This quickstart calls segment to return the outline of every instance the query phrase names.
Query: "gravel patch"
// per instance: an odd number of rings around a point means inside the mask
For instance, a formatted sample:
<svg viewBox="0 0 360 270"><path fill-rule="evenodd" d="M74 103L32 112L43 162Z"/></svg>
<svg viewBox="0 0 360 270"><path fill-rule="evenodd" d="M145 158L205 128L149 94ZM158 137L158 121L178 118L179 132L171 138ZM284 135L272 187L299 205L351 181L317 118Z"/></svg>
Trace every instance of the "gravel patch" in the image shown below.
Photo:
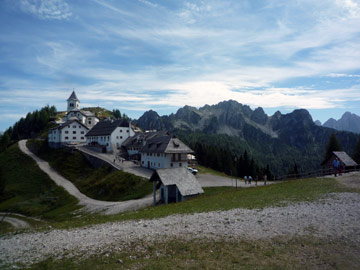
<svg viewBox="0 0 360 270"><path fill-rule="evenodd" d="M158 219L109 223L74 229L32 233L26 233L14 235L7 235L0 238L0 268L6 264L23 263L27 264L42 260L49 256L54 256L59 258L76 256L80 258L111 251L120 251L137 241L151 241L169 239L174 237L186 239L199 238L235 238L251 240L262 239L269 239L280 236L312 236L316 237L340 239L351 242L357 245L360 244L360 193L338 193L329 195L324 199L314 202L304 202L282 207L273 207L252 210L244 209L235 209L227 211L220 211L187 215L174 215Z"/></svg>

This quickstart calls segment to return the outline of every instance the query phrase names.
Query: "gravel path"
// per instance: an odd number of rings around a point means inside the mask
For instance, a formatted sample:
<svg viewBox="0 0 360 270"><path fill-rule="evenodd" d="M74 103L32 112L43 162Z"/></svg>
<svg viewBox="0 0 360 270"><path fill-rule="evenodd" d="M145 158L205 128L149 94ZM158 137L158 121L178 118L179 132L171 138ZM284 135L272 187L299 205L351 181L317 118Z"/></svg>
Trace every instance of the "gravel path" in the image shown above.
<svg viewBox="0 0 360 270"><path fill-rule="evenodd" d="M149 220L109 223L83 228L35 233L27 233L0 237L0 264L7 262L12 264L16 262L29 263L43 259L49 256L56 256L60 259L64 256L90 256L91 254L124 249L131 243L139 240L144 241L150 241L175 237L186 238L206 238L229 237L253 240L260 239L267 239L279 236L310 236L326 238L342 239L360 246L360 193L338 193L329 195L325 198L315 202L307 203L300 203L283 207L272 207L254 210L240 209L185 215L174 215L159 219Z"/></svg>
<svg viewBox="0 0 360 270"><path fill-rule="evenodd" d="M20 229L25 228L29 228L31 227L29 223L23 220L17 218L11 217L5 217L3 220L3 222L6 222L10 224L14 227ZM0 216L0 221L2 218L2 216Z"/></svg>
<svg viewBox="0 0 360 270"><path fill-rule="evenodd" d="M47 162L41 159L34 154L27 148L26 144L26 140L19 141L19 146L20 150L30 157L36 161L41 170L43 170L57 185L62 187L70 194L75 197L79 200L79 204L84 206L87 211L91 212L95 212L104 211L105 214L114 214L122 212L134 210L148 206L153 204L153 198L151 194L141 199L136 200L132 200L121 202L112 202L96 200L88 197L79 191L74 184L60 175L54 170L50 166Z"/></svg>

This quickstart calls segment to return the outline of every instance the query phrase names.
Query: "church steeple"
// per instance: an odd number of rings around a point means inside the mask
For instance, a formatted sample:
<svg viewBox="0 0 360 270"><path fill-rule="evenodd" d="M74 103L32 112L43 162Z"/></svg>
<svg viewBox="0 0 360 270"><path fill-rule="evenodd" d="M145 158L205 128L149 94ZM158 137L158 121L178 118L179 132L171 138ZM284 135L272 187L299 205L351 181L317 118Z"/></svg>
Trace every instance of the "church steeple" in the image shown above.
<svg viewBox="0 0 360 270"><path fill-rule="evenodd" d="M80 100L77 97L75 91L73 91L69 98L67 100L67 112L68 112L75 109L79 109Z"/></svg>

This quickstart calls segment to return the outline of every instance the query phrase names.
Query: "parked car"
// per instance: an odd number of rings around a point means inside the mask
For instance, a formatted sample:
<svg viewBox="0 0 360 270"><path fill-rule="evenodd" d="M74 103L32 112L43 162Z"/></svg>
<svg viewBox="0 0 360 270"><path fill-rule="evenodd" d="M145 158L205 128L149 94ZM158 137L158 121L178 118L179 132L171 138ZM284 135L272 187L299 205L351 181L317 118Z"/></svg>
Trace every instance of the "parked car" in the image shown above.
<svg viewBox="0 0 360 270"><path fill-rule="evenodd" d="M192 174L196 175L198 172L198 170L194 168L188 167L188 169Z"/></svg>

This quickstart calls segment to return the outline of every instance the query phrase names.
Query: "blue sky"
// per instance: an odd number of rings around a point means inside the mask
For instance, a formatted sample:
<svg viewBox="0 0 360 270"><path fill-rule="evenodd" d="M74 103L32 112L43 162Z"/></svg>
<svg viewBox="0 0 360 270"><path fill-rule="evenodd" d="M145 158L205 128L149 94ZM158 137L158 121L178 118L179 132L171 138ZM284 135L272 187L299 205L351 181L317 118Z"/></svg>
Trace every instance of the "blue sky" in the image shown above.
<svg viewBox="0 0 360 270"><path fill-rule="evenodd" d="M247 0L188 1L174 0L85 0L1 0L0 5L0 130L4 130L28 112L48 105L55 105L58 110L66 110L66 100L74 88L83 106L100 106L109 109L117 108L134 118L138 118L145 110L154 109L161 115L175 112L180 107L187 105L198 107L231 99L255 108L261 106L270 115L279 110L285 114L297 108L307 108L314 118L323 122L331 117L338 119L346 110L360 115L360 0Z"/></svg>

